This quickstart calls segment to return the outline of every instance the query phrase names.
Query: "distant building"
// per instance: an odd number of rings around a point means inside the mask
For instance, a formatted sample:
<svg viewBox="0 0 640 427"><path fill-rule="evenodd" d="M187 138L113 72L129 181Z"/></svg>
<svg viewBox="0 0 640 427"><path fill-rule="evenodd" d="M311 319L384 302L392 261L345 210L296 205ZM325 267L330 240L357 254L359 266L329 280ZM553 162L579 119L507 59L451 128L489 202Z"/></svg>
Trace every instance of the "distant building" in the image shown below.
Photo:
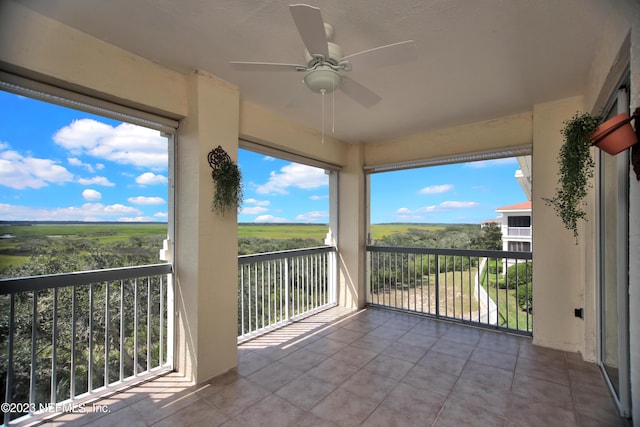
<svg viewBox="0 0 640 427"><path fill-rule="evenodd" d="M530 252L532 240L532 225L531 218L532 202L528 201L498 208L496 210L500 215L503 245L503 250L508 251L521 251Z"/></svg>

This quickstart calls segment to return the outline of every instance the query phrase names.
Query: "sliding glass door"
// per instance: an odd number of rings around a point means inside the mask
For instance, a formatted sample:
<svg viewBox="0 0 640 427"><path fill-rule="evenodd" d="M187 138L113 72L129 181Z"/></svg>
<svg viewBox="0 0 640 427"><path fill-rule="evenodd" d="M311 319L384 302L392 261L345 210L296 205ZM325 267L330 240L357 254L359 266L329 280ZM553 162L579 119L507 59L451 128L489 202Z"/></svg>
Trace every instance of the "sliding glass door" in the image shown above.
<svg viewBox="0 0 640 427"><path fill-rule="evenodd" d="M620 410L622 416L628 416L630 407L628 317L628 258L629 166L629 155L628 151L612 156L597 149L599 160L598 186L599 202L599 309L600 355L599 362ZM607 113L609 117L628 111L628 96L626 90L620 90Z"/></svg>

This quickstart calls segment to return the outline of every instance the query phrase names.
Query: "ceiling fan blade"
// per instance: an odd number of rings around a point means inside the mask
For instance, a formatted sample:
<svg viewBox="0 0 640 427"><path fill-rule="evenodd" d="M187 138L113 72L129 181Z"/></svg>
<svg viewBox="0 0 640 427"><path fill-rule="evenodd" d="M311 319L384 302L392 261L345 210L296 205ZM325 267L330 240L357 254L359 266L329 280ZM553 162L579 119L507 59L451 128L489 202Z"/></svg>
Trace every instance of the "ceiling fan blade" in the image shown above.
<svg viewBox="0 0 640 427"><path fill-rule="evenodd" d="M345 76L342 76L342 82L339 89L347 95L365 107L369 108L381 101L382 98L369 89L357 82Z"/></svg>
<svg viewBox="0 0 640 427"><path fill-rule="evenodd" d="M319 8L303 4L290 5L290 11L299 33L307 49L311 56L319 54L323 55L325 59L329 58L329 53L327 40L324 23L321 13Z"/></svg>
<svg viewBox="0 0 640 427"><path fill-rule="evenodd" d="M353 65L357 63L357 67L366 67L392 65L404 62L414 61L417 57L417 52L414 40L409 40L378 47L348 55L342 58L341 61L349 60Z"/></svg>
<svg viewBox="0 0 640 427"><path fill-rule="evenodd" d="M305 71L307 66L296 64L277 63L259 62L249 62L231 61L230 63L234 69L242 71Z"/></svg>

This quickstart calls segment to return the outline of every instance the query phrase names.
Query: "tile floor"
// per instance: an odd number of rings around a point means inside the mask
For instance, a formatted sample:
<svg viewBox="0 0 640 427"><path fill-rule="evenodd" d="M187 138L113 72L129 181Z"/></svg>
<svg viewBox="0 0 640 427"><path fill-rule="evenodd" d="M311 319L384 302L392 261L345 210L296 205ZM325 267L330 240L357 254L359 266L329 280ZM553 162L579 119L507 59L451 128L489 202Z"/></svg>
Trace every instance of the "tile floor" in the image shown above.
<svg viewBox="0 0 640 427"><path fill-rule="evenodd" d="M240 345L238 369L194 387L174 373L143 384L99 402L94 411L87 407L85 414L67 414L52 420L53 425L136 426L416 426L606 426L622 426L599 370L595 365L583 362L579 355L533 346L530 339L373 308L356 312L335 308ZM100 408L110 410L108 414L100 413Z"/></svg>

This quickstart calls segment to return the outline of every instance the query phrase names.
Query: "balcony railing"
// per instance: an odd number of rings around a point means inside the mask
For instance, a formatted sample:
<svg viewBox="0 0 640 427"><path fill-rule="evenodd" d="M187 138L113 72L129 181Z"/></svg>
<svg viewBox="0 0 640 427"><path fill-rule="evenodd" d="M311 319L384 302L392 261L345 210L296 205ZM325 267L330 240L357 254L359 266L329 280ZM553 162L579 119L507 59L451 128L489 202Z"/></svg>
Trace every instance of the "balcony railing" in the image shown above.
<svg viewBox="0 0 640 427"><path fill-rule="evenodd" d="M288 323L299 318L336 303L336 287L335 246L320 247L238 256L239 277L238 296L238 340L242 341Z"/></svg>
<svg viewBox="0 0 640 427"><path fill-rule="evenodd" d="M524 334L531 335L533 326L532 284L532 252L440 249L368 246L368 304L421 313L452 320Z"/></svg>
<svg viewBox="0 0 640 427"><path fill-rule="evenodd" d="M152 371L171 368L173 349L172 334L173 311L172 268L170 264L152 265L0 280L0 381L5 425L16 418L40 412L50 413L60 408L66 408L81 400Z"/></svg>
<svg viewBox="0 0 640 427"><path fill-rule="evenodd" d="M507 230L507 235L509 236L518 237L530 237L531 235L531 227L508 227Z"/></svg>

